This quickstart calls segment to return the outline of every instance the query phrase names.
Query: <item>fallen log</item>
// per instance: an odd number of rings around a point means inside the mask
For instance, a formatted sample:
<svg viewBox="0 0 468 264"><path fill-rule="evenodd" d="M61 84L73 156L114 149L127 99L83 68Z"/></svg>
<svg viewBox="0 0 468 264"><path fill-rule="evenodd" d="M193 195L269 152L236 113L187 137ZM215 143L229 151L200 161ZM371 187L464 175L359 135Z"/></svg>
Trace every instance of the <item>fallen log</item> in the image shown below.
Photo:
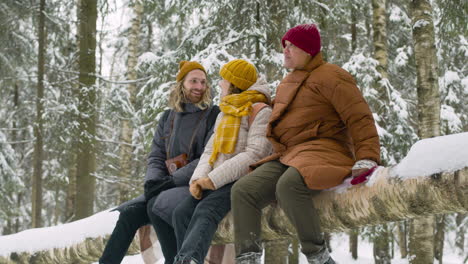
<svg viewBox="0 0 468 264"><path fill-rule="evenodd" d="M455 162L448 160L448 156L468 157L468 133L463 133L464 137L454 146L437 138L426 140L419 151L417 148L418 142L403 161L396 166L387 168L381 167L376 170L368 182L353 187L348 180L338 187L324 191L312 200L318 211L324 232L337 232L358 227L376 225L381 223L392 222L428 215L468 211L468 161L462 159ZM102 212L99 214L114 214L112 219L105 221L99 221L98 225L102 225L102 232L87 237L70 245L57 244L43 248L30 249L18 247L13 247L10 251L2 249L12 243L19 234L0 237L0 263L89 263L97 260L101 253L106 241L105 237L109 235L118 216L116 212ZM296 235L294 229L281 209L274 204L264 209L262 220L262 235L264 241L277 240ZM227 244L233 242L232 218L230 214L221 222L212 244ZM32 237L36 239L47 239L47 233L58 227L45 228L45 233ZM429 151L436 153L428 158L420 153ZM94 223L93 219L96 215L86 219L90 223ZM21 242L21 237L17 237L17 243ZM427 151L427 144L433 147ZM74 225L71 223L61 226ZM427 170L420 170L422 166ZM31 241L22 241L27 244ZM444 150L449 153L444 154Z"/></svg>

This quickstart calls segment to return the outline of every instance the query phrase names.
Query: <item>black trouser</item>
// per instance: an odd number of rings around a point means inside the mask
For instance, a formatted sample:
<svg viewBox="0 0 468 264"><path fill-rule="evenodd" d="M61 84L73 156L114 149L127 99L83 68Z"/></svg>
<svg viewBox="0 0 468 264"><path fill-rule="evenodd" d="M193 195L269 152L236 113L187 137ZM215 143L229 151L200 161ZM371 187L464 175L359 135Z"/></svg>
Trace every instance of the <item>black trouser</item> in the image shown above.
<svg viewBox="0 0 468 264"><path fill-rule="evenodd" d="M233 183L220 187L220 189L213 191L204 191L202 200L198 200L190 196L185 199L175 208L172 221L177 239L177 243L178 251L175 259L177 263L187 263L192 260L199 264L203 263L212 241L212 239L217 229L219 223L227 214L231 210L230 194Z"/></svg>
<svg viewBox="0 0 468 264"><path fill-rule="evenodd" d="M156 215L152 213L150 209L157 197L153 197L148 203L136 203L125 207L120 213L119 218L101 257L98 263L105 264L120 264L125 255L136 233L139 228L150 223L150 219L153 226L158 236L165 259L166 259L165 264L172 264L175 254L176 256L177 251L175 235L173 229L164 221Z"/></svg>

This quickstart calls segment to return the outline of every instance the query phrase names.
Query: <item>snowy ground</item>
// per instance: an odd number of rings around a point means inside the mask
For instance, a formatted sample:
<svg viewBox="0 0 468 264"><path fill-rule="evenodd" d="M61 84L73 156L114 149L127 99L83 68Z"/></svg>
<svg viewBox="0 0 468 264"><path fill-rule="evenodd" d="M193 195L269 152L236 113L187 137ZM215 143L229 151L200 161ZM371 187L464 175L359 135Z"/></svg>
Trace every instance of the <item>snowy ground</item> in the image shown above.
<svg viewBox="0 0 468 264"><path fill-rule="evenodd" d="M349 243L348 236L342 232L337 234L333 234L331 242L332 252L331 254L338 264L374 264L372 244L367 241L361 239L359 240L358 255L358 260L353 260L349 252ZM463 261L463 256L459 255L455 252L453 243L454 239L454 233L448 233L445 243L443 261L444 264L460 264L467 263ZM144 263L140 255L135 255L133 256L128 256L123 260L122 264L144 264ZM394 257L392 260L392 264L409 264L408 259L401 259L398 248L395 247ZM300 264L307 264L305 256L301 254ZM164 260L162 259L156 264L164 264ZM468 252L466 249L465 252Z"/></svg>

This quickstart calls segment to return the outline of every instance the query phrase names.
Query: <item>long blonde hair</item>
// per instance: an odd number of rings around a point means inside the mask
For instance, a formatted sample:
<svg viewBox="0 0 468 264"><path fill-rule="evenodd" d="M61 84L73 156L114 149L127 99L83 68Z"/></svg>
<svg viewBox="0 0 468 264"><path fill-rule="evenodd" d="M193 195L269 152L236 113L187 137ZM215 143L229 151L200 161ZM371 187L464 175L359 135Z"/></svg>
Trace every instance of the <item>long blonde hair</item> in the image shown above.
<svg viewBox="0 0 468 264"><path fill-rule="evenodd" d="M188 103L190 102L187 98L185 91L186 90L183 85L186 77L184 78L171 87L171 91L169 95L169 99L168 103L169 107L173 109L177 112L182 112L184 111L183 107L183 103ZM210 106L212 100L211 89L207 82L206 89L201 100L194 105L203 110Z"/></svg>

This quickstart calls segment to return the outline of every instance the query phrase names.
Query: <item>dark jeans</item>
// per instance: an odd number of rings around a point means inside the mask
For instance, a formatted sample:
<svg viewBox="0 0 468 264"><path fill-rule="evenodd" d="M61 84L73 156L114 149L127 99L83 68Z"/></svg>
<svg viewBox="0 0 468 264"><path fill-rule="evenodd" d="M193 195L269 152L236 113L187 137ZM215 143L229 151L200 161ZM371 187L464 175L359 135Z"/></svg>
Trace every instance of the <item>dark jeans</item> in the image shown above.
<svg viewBox="0 0 468 264"><path fill-rule="evenodd" d="M163 220L146 208L151 208L157 197L153 197L148 203L136 203L125 207L120 213L119 218L107 244L99 261L100 264L120 264L125 255L136 233L139 228L150 223L150 220L158 236L165 259L166 259L165 264L172 264L175 255L177 251L175 235L172 228Z"/></svg>
<svg viewBox="0 0 468 264"><path fill-rule="evenodd" d="M147 209L147 213L149 217L151 223L157 235L158 239L160 243L161 249L165 259L165 264L173 264L177 251L177 246L175 233L173 227L165 221L160 217L155 214L151 212L156 199L152 199L148 202Z"/></svg>
<svg viewBox="0 0 468 264"><path fill-rule="evenodd" d="M188 263L189 260L193 260L197 263L202 264L210 247L212 239L220 222L227 214L231 210L230 194L233 183L220 187L220 189L213 191L204 191L202 200L198 200L192 197L188 197L175 208L173 215L173 224L177 240L178 253L175 259L176 263Z"/></svg>
<svg viewBox="0 0 468 264"><path fill-rule="evenodd" d="M261 252L260 236L261 232L261 217L262 209L277 199L279 204L296 230L302 247L302 252L307 255L317 253L325 247L323 237L321 233L320 223L318 215L311 198L321 191L308 189L300 173L293 167L286 166L278 161L272 161L264 164L249 174L243 177L236 182L232 189L232 208L234 224L234 230L236 250L237 255L252 252Z"/></svg>
<svg viewBox="0 0 468 264"><path fill-rule="evenodd" d="M111 235L107 243L99 262L101 264L120 264L125 255L138 229L143 226L149 223L146 207L146 203L136 203L125 207L120 212L119 218Z"/></svg>

